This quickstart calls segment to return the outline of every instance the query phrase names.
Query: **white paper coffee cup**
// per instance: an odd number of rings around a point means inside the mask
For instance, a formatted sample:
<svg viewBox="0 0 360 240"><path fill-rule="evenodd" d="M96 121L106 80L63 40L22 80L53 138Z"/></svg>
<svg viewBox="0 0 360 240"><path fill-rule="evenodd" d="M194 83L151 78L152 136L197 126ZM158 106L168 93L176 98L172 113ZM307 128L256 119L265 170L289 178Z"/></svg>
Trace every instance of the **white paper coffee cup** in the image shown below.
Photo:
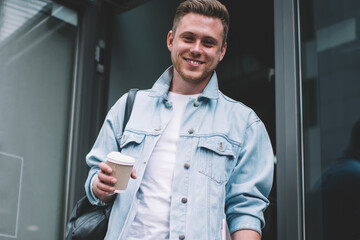
<svg viewBox="0 0 360 240"><path fill-rule="evenodd" d="M116 193L120 193L125 192L126 189L128 184L129 180L135 161L135 159L129 156L122 154L123 153L112 151L114 152L112 152L108 154L106 159L107 163L112 169L113 170L111 176L115 177L117 179L117 183L115 185L115 191Z"/></svg>

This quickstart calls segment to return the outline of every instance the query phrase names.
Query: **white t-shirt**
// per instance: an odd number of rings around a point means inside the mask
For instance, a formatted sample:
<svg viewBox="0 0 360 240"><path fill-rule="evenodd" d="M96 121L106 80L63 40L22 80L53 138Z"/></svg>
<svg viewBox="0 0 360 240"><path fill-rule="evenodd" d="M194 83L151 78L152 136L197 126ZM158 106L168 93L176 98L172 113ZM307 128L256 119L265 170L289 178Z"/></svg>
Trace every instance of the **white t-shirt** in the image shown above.
<svg viewBox="0 0 360 240"><path fill-rule="evenodd" d="M126 240L164 240L169 238L170 210L173 174L176 158L177 140L178 140L180 128L185 108L190 98L196 98L200 94L192 95L184 95L168 92L168 101L173 103L172 115L170 120L159 139L148 162L140 187L137 193L137 197L139 200L138 210L134 220L131 225Z"/></svg>

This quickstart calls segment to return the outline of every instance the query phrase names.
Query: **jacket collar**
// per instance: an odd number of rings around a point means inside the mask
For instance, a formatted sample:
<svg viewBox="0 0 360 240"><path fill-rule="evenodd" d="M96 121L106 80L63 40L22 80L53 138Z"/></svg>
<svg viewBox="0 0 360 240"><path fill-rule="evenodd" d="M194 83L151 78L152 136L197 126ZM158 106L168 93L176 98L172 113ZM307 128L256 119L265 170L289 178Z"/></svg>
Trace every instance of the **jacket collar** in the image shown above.
<svg viewBox="0 0 360 240"><path fill-rule="evenodd" d="M150 91L149 96L154 97L161 97L165 99L167 99L167 95L169 90L171 81L173 77L173 66L170 66L159 78L155 83ZM215 70L209 82L203 91L200 95L199 98L218 99L219 95L218 84L218 82L216 73Z"/></svg>

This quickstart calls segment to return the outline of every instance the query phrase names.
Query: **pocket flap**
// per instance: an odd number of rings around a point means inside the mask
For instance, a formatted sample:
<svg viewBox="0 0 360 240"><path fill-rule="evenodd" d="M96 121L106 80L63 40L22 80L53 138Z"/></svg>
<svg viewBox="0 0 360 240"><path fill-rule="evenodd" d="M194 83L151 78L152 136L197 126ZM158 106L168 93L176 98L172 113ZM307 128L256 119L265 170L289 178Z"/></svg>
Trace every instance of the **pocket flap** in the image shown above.
<svg viewBox="0 0 360 240"><path fill-rule="evenodd" d="M199 147L205 148L214 152L220 155L226 155L235 158L237 146L229 142L225 137L219 136L210 136L208 137L201 137L199 140Z"/></svg>
<svg viewBox="0 0 360 240"><path fill-rule="evenodd" d="M120 148L122 148L129 144L129 143L133 143L140 144L143 140L145 138L145 134L140 134L132 132L126 131L125 131L121 139Z"/></svg>

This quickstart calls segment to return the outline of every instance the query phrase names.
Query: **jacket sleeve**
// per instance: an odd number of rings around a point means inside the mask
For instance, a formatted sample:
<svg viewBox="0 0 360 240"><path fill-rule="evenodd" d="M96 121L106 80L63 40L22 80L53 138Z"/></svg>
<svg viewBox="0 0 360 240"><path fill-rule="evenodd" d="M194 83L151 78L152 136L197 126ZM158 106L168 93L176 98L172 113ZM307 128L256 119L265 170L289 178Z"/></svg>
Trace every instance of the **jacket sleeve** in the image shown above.
<svg viewBox="0 0 360 240"><path fill-rule="evenodd" d="M105 205L107 204L96 197L92 190L92 185L97 174L99 170L98 166L100 162L106 161L106 157L110 152L115 151L120 151L119 143L122 135L122 126L124 117L124 113L125 105L127 94L126 94L120 98L110 110L107 115L101 129L95 142L91 150L86 157L86 163L90 168L87 179L85 184L85 188L86 194L90 202L94 205Z"/></svg>
<svg viewBox="0 0 360 240"><path fill-rule="evenodd" d="M243 229L249 229L257 231L261 236L261 230L265 225L264 217L263 213L269 204L269 202L267 198L271 190L273 178L274 158L272 147L267 133L264 124L257 118L247 126L239 152L237 163L232 173L226 186L226 196L225 211L227 218L230 233Z"/></svg>

